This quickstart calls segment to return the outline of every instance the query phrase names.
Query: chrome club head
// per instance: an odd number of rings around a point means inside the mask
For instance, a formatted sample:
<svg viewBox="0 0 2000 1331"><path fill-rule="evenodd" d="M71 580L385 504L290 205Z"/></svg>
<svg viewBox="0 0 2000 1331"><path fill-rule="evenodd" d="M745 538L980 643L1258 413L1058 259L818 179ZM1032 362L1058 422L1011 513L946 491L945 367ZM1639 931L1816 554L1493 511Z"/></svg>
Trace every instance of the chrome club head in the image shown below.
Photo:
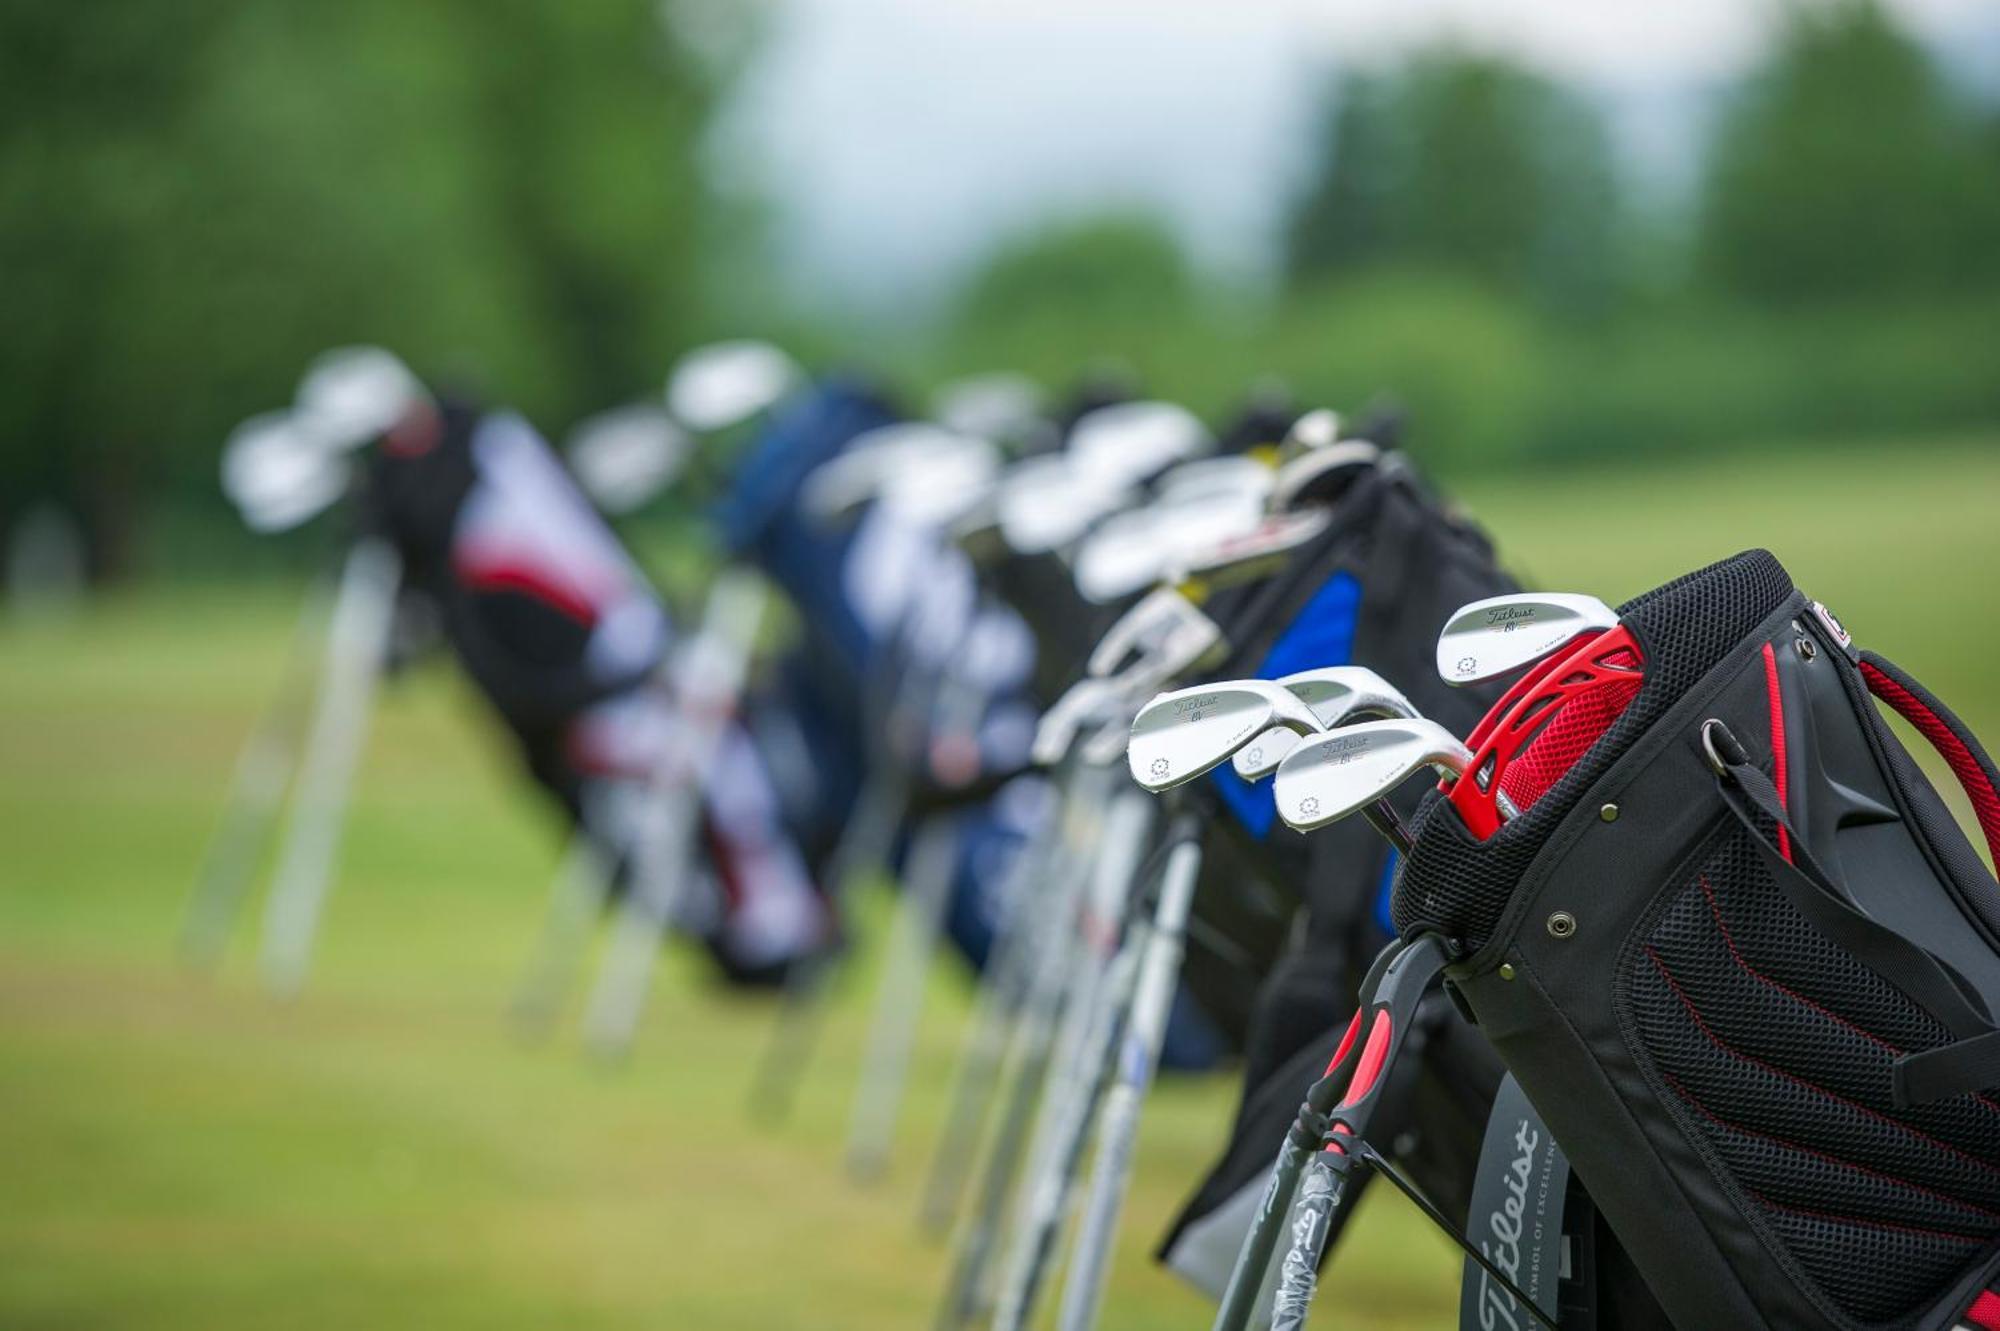
<svg viewBox="0 0 2000 1331"><path fill-rule="evenodd" d="M1440 725L1422 718L1397 718L1342 727L1299 743L1279 765L1274 783L1277 811L1286 824L1302 831L1327 826L1387 796L1413 774L1428 767L1453 776L1462 776L1472 756L1466 745Z"/></svg>
<svg viewBox="0 0 2000 1331"><path fill-rule="evenodd" d="M1450 685L1467 685L1493 679L1535 663L1587 633L1606 631L1619 623L1616 612L1593 596L1562 593L1518 593L1479 600L1462 607L1449 618L1438 639L1436 661L1439 676Z"/></svg>
<svg viewBox="0 0 2000 1331"><path fill-rule="evenodd" d="M787 354L769 343L751 340L712 343L687 353L671 370L665 390L667 408L681 425L699 435L708 435L731 429L772 408L805 380L804 372Z"/></svg>
<svg viewBox="0 0 2000 1331"><path fill-rule="evenodd" d="M1411 718L1420 715L1412 704L1396 689L1374 671L1360 666L1333 666L1295 673L1275 680L1308 705L1325 729L1331 730L1356 717ZM1270 774L1299 742L1297 733L1280 727L1269 729L1235 754L1231 760L1236 774L1253 783Z"/></svg>
<svg viewBox="0 0 2000 1331"><path fill-rule="evenodd" d="M1322 728L1310 709L1288 690L1268 680L1237 680L1185 688L1161 694L1140 710L1133 724L1127 751L1128 766L1136 782L1154 793L1194 780L1230 758L1238 749L1272 726L1281 726L1303 735L1317 735Z"/></svg>
<svg viewBox="0 0 2000 1331"><path fill-rule="evenodd" d="M579 482L601 510L623 515L643 508L671 484L689 460L693 442L662 407L649 404L632 404L603 412L583 420L571 431L566 448L567 459Z"/></svg>
<svg viewBox="0 0 2000 1331"><path fill-rule="evenodd" d="M340 499L347 489L352 470L349 455L326 446L298 426L291 412L273 412L251 418L233 431L224 447L221 470L222 488L252 531L272 534L300 525Z"/></svg>
<svg viewBox="0 0 2000 1331"><path fill-rule="evenodd" d="M425 389L412 372L393 354L376 346L352 346L332 349L313 359L296 392L293 416L294 425L330 449L354 449L369 443L395 426L415 404L426 399Z"/></svg>
<svg viewBox="0 0 2000 1331"><path fill-rule="evenodd" d="M1179 463L1214 452L1215 440L1204 424L1191 411L1175 403L1157 400L1136 400L1099 407L1080 417L1073 426L1065 452L1081 472L1120 486L1140 483Z"/></svg>
<svg viewBox="0 0 2000 1331"><path fill-rule="evenodd" d="M920 526L948 525L989 490L1000 468L999 454L992 445L932 423L911 421L879 427L856 438L838 455L810 473L801 493L802 507L824 521L851 522L871 503L881 501L905 521Z"/></svg>

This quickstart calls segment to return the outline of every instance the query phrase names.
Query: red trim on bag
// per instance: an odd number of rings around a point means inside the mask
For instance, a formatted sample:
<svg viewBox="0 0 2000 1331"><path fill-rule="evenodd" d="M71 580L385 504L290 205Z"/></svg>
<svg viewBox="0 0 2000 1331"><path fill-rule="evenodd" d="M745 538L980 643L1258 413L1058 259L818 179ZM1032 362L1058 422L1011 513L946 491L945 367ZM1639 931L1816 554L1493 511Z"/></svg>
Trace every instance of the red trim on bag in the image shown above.
<svg viewBox="0 0 2000 1331"><path fill-rule="evenodd" d="M1859 667L1871 691L1911 724L1933 745L1951 768L1972 805L1996 864L2000 864L2000 791L1996 791L1978 759L1959 735L1918 697L1871 663L1863 661Z"/></svg>
<svg viewBox="0 0 2000 1331"><path fill-rule="evenodd" d="M1736 1048L1714 1033L1652 945L1648 944L1645 950L1656 969L1706 1039L1726 1055L1814 1093L1873 1120L1894 1128L1947 1154L1960 1159L1987 1173L2000 1176L2000 1168L1937 1137Z"/></svg>
<svg viewBox="0 0 2000 1331"><path fill-rule="evenodd" d="M1782 695L1773 643L1766 642L1763 647L1771 732L1774 757L1774 781L1780 806L1789 810L1787 778L1787 752ZM1792 860L1789 833L1781 825L1778 829L1778 844L1781 855L1789 864Z"/></svg>
<svg viewBox="0 0 2000 1331"><path fill-rule="evenodd" d="M1778 1203L1754 1190L1745 1189L1749 1196L1766 1209L1802 1216L1813 1220L1861 1228L1908 1234L1942 1240L1966 1246L1982 1246L1988 1241L1986 1237L1965 1235L1927 1227L1844 1215Z"/></svg>
<svg viewBox="0 0 2000 1331"><path fill-rule="evenodd" d="M1839 1168L1894 1185L1965 1211L2000 1220L2000 1212L1926 1186L1790 1140L1746 1127L1718 1115L1669 1073L1661 1070L1660 1075L1677 1096L1702 1116L1724 1130L1801 1154Z"/></svg>
<svg viewBox="0 0 2000 1331"><path fill-rule="evenodd" d="M1738 967L1747 975L1893 1055L1900 1057L1905 1053L1903 1049L1847 1019L1751 966L1738 949L1733 936L1720 912L1716 895L1704 874L1697 879L1707 899L1711 914L1728 951ZM1991 1112L2000 1112L2000 1105L1982 1094L1970 1097Z"/></svg>
<svg viewBox="0 0 2000 1331"><path fill-rule="evenodd" d="M599 615L598 607L572 590L548 580L536 568L499 562L483 563L460 560L456 570L467 586L479 591L508 591L520 593L542 603L585 626L595 625Z"/></svg>
<svg viewBox="0 0 2000 1331"><path fill-rule="evenodd" d="M2000 1331L2000 1293L1989 1290L1980 1294L1964 1315L1964 1320L1984 1331Z"/></svg>

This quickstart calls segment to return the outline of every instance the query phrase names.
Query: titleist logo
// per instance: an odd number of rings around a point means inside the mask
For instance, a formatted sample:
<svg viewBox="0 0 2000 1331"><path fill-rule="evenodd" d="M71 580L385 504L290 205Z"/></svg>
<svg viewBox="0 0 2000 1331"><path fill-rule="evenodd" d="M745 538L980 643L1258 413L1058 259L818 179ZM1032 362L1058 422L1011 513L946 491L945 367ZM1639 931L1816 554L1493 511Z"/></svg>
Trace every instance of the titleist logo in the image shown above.
<svg viewBox="0 0 2000 1331"><path fill-rule="evenodd" d="M1504 605L1490 608L1486 611L1487 627L1507 630L1522 624L1533 622L1537 616L1537 608L1532 606Z"/></svg>
<svg viewBox="0 0 2000 1331"><path fill-rule="evenodd" d="M1518 1127L1515 1144L1519 1153L1509 1168L1505 1184L1508 1195L1500 1207L1489 1214L1487 1224L1491 1236L1480 1239L1482 1253L1512 1281L1520 1286L1521 1242L1526 1225L1525 1216L1528 1187L1535 1170L1535 1158L1541 1136L1523 1118ZM1488 1273L1481 1271L1480 1323L1484 1331L1492 1331L1502 1325L1520 1331L1519 1303L1503 1289L1495 1285Z"/></svg>

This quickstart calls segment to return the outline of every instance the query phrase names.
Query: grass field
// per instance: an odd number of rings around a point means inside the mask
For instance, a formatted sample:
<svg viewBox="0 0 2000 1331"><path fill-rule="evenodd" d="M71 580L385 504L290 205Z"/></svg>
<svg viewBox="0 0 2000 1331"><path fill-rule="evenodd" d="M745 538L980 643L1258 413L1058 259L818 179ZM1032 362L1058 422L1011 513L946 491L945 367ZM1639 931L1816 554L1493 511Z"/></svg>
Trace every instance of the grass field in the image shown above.
<svg viewBox="0 0 2000 1331"><path fill-rule="evenodd" d="M555 825L516 782L475 701L440 670L395 687L379 710L314 981L301 1001L281 1005L258 993L240 951L217 980L183 973L171 955L177 919L243 737L279 678L293 607L276 590L119 593L66 622L0 623L0 1327L435 1327L890 1328L927 1326L944 1252L917 1234L912 1215L966 998L955 976L937 978L898 1167L880 1186L859 1189L841 1177L837 1153L860 1039L863 977L855 976L786 1132L759 1131L744 1113L749 1067L769 1025L768 1003L717 993L688 955L671 957L643 1043L626 1067L593 1067L568 1037L530 1047L509 1034L501 1009L536 927L559 845ZM1546 477L1469 487L1466 497L1531 582L1619 598L1753 543L1771 546L1857 633L1914 671L1987 736L2000 736L1999 654L2000 446L1970 438L1926 446ZM1220 1141L1234 1089L1222 1078L1161 1087L1150 1109L1105 1327L1198 1328L1208 1306L1147 1263L1146 1248ZM1387 1195L1375 1197L1329 1277L1352 1331L1449 1327L1455 1296L1446 1245Z"/></svg>

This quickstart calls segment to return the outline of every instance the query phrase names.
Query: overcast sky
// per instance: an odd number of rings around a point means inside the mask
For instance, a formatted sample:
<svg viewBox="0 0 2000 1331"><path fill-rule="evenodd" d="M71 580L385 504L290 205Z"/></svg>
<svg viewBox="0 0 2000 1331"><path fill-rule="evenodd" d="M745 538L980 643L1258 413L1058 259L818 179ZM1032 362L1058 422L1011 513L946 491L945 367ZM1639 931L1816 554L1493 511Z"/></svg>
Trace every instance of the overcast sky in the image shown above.
<svg viewBox="0 0 2000 1331"><path fill-rule="evenodd" d="M1760 55L1771 5L1751 0L991 0L776 0L768 34L717 133L715 152L779 207L782 260L807 291L888 306L939 290L999 234L1049 216L1138 202L1165 213L1205 262L1254 272L1268 254L1278 206L1298 172L1304 135L1330 68L1386 62L1411 47L1446 39L1512 54L1583 89L1604 111L1615 143L1642 185L1672 192L1689 173L1712 95ZM1896 15L1970 78L2000 84L2000 5L1993 0L1888 0Z"/></svg>

